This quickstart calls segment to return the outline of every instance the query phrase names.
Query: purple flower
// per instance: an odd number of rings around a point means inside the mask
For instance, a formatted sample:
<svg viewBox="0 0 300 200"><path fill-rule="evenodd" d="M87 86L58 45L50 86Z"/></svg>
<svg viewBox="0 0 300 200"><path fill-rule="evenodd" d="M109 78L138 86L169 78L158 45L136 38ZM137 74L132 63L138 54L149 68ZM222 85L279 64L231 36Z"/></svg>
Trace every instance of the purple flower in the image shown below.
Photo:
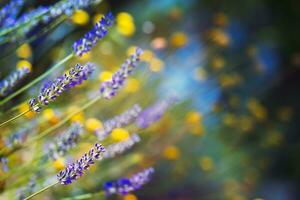
<svg viewBox="0 0 300 200"><path fill-rule="evenodd" d="M104 158L111 158L116 156L131 148L133 145L141 140L139 136L137 134L133 134L127 139L114 144L107 146L106 151L103 155Z"/></svg>
<svg viewBox="0 0 300 200"><path fill-rule="evenodd" d="M120 128L125 126L133 122L137 117L140 113L142 109L141 108L138 104L135 104L134 106L123 113L114 117L113 118L108 120L103 123L103 128L96 130L96 132L95 133L100 141L104 140L111 132L112 130L116 128Z"/></svg>
<svg viewBox="0 0 300 200"><path fill-rule="evenodd" d="M117 180L113 181L106 182L103 186L103 190L104 189L107 196L109 196L113 194L116 194L125 195L132 191L139 189L145 184L149 182L154 172L154 169L151 167L135 174L129 178L121 178Z"/></svg>
<svg viewBox="0 0 300 200"><path fill-rule="evenodd" d="M58 181L63 185L67 185L72 183L75 180L82 176L87 169L93 164L95 160L101 160L102 158L102 153L105 152L105 148L100 144L96 143L94 147L87 153L85 154L78 160L74 163L69 164L66 168L58 173L57 176Z"/></svg>
<svg viewBox="0 0 300 200"><path fill-rule="evenodd" d="M0 11L0 25L5 27L10 26L14 24L16 20L16 18L24 3L24 0L11 0L10 2L3 7Z"/></svg>
<svg viewBox="0 0 300 200"><path fill-rule="evenodd" d="M71 125L68 129L64 131L60 137L56 138L54 143L49 144L48 155L51 159L55 160L58 159L59 156L64 156L71 148L75 147L79 140L81 136L83 131L82 124L78 123L79 122L75 122L71 124Z"/></svg>
<svg viewBox="0 0 300 200"><path fill-rule="evenodd" d="M62 76L57 78L56 79L55 81L46 83L41 89L40 93L38 96L38 98L34 98L30 99L29 104L31 109L36 112L40 112L42 108L42 107L47 105L51 102L53 101L65 91L75 86L80 84L88 78L94 70L94 64L90 63L88 63L84 66L79 65L81 64L76 64L76 66L70 69L68 73L66 73Z"/></svg>
<svg viewBox="0 0 300 200"><path fill-rule="evenodd" d="M124 84L124 83L129 75L132 73L133 69L135 69L137 65L140 60L140 56L142 53L143 52L142 49L138 48L137 47L135 53L128 58L121 66L119 70L113 74L112 79L109 81L103 82L100 88L100 92L104 98L105 97L107 99L111 99L116 93Z"/></svg>
<svg viewBox="0 0 300 200"><path fill-rule="evenodd" d="M0 96L2 97L6 96L9 92L11 92L14 87L23 79L27 76L30 72L29 68L25 67L23 67L11 73L10 75L0 82Z"/></svg>
<svg viewBox="0 0 300 200"><path fill-rule="evenodd" d="M147 108L137 117L136 124L139 128L146 128L153 123L157 121L162 117L165 112L176 100L176 98L175 97L171 97L163 101L158 102L151 106Z"/></svg>
<svg viewBox="0 0 300 200"><path fill-rule="evenodd" d="M95 25L90 32L87 33L80 39L73 44L73 51L77 56L81 56L85 53L90 51L97 43L100 39L101 39L106 35L108 31L107 28L111 26L113 26L112 25L114 21L114 17L110 11L108 14L103 17L102 18L99 22L95 24Z"/></svg>

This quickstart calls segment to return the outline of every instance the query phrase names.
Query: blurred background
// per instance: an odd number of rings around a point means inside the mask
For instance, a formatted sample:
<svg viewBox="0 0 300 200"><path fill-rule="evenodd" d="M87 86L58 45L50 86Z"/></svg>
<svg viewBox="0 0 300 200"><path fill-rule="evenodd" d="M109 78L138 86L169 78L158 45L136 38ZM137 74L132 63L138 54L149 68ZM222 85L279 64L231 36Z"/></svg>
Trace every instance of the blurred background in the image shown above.
<svg viewBox="0 0 300 200"><path fill-rule="evenodd" d="M137 102L145 108L158 100L174 96L178 99L157 123L147 129L141 143L132 149L128 155L140 156L135 167L153 166L156 170L153 179L140 190L128 197L118 197L119 199L164 200L220 199L239 200L250 199L295 200L299 198L300 162L299 108L300 66L300 2L295 0L279 1L263 0L226 1L222 0L109 0L84 10L76 11L73 15L50 31L30 42L25 41L38 31L34 29L23 38L17 38L23 43L14 42L5 46L1 57L1 63L6 66L28 65L33 68L31 76L25 79L24 83L29 82L67 54L73 41L85 33L105 13L110 10L116 15L116 24L110 34L88 55L71 60L68 65L93 61L98 64L97 75L93 77L92 84L77 88L78 92L63 97L45 112L41 113L42 119L55 124L55 120L59 120L63 112L74 109L84 98L88 98L97 91L98 81L106 80L136 45L146 50L143 56L144 66L129 80L127 85L118 98L100 104L73 119L86 123L87 119L96 116L101 119L112 117ZM59 197L99 190L100 186L90 186L98 183L90 173L71 188L55 188L39 198L57 199ZM25 100L38 92L39 86L32 89L9 102L3 110L7 110L15 105L21 104ZM102 178L105 180L131 172L133 167L124 168L120 166L116 172ZM42 5L50 5L56 1L28 1L24 10ZM125 156L112 161L107 161L103 166L118 166ZM28 115L18 123L25 125L27 120L33 121L34 116ZM1 67L1 76L3 77L12 69ZM20 162L17 156L9 165ZM10 132L14 128L8 127L4 131ZM69 106L63 103L71 99ZM61 69L57 74L63 73Z"/></svg>

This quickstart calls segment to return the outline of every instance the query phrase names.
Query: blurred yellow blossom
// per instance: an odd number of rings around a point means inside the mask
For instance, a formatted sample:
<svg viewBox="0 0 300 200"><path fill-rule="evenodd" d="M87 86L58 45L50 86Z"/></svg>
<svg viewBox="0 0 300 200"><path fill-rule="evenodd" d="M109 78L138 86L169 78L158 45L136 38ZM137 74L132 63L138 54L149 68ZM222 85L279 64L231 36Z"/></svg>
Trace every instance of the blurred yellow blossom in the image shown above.
<svg viewBox="0 0 300 200"><path fill-rule="evenodd" d="M126 52L128 57L129 56L130 56L135 53L137 46L132 46L128 47ZM144 53L143 51L143 53L142 56Z"/></svg>
<svg viewBox="0 0 300 200"><path fill-rule="evenodd" d="M42 112L43 117L48 121L51 123L57 123L59 119L58 118L53 110L53 109L48 108L46 109Z"/></svg>
<svg viewBox="0 0 300 200"><path fill-rule="evenodd" d="M172 145L173 146L169 146L164 149L163 154L164 158L168 160L178 160L180 156L180 151L177 147Z"/></svg>
<svg viewBox="0 0 300 200"><path fill-rule="evenodd" d="M129 13L125 12L120 12L116 17L116 21L117 29L119 33L125 36L132 36L135 32L135 26L133 18Z"/></svg>
<svg viewBox="0 0 300 200"><path fill-rule="evenodd" d="M213 58L211 62L212 68L215 70L219 70L223 68L224 68L225 64L225 60L221 57L217 56Z"/></svg>
<svg viewBox="0 0 300 200"><path fill-rule="evenodd" d="M26 67L30 70L28 71L32 71L32 66L30 62L26 60L21 60L17 62L17 69L24 68L22 67Z"/></svg>
<svg viewBox="0 0 300 200"><path fill-rule="evenodd" d="M133 194L126 194L123 199L124 200L138 200L138 198Z"/></svg>
<svg viewBox="0 0 300 200"><path fill-rule="evenodd" d="M77 122L84 123L84 121L85 117L83 112L81 111L77 113L71 117L70 121L73 122ZM70 114L71 114L80 110L81 109L77 106L70 106L68 109L67 113Z"/></svg>
<svg viewBox="0 0 300 200"><path fill-rule="evenodd" d="M98 13L94 15L93 20L93 24L95 24L100 21L100 20L104 15L102 13Z"/></svg>
<svg viewBox="0 0 300 200"><path fill-rule="evenodd" d="M230 43L230 39L228 35L223 30L219 29L214 29L209 32L209 39L213 42L220 46L225 47L227 47Z"/></svg>
<svg viewBox="0 0 300 200"><path fill-rule="evenodd" d="M124 89L125 91L129 93L133 93L138 91L140 87L140 84L138 79L130 78L128 78L127 83Z"/></svg>
<svg viewBox="0 0 300 200"><path fill-rule="evenodd" d="M75 10L75 11L71 17L71 19L74 24L81 25L86 25L89 21L89 15L86 11L82 10Z"/></svg>
<svg viewBox="0 0 300 200"><path fill-rule="evenodd" d="M186 118L186 123L190 125L193 124L199 124L202 118L201 114L199 112L195 111L191 111L187 113Z"/></svg>
<svg viewBox="0 0 300 200"><path fill-rule="evenodd" d="M150 62L154 57L154 56L153 52L149 50L145 50L141 56L141 60L148 62Z"/></svg>
<svg viewBox="0 0 300 200"><path fill-rule="evenodd" d="M171 39L171 45L174 47L179 48L185 46L188 41L188 38L185 33L181 32L176 32L172 34Z"/></svg>
<svg viewBox="0 0 300 200"><path fill-rule="evenodd" d="M99 80L102 81L102 82L111 80L113 73L109 71L104 71L100 73L99 76Z"/></svg>
<svg viewBox="0 0 300 200"><path fill-rule="evenodd" d="M130 136L128 131L122 128L116 128L112 131L111 136L111 138L115 141L117 142L128 139L129 137Z"/></svg>
<svg viewBox="0 0 300 200"><path fill-rule="evenodd" d="M63 158L59 158L53 162L53 166L56 171L59 171L65 168L65 160Z"/></svg>
<svg viewBox="0 0 300 200"><path fill-rule="evenodd" d="M23 58L25 59L30 57L32 55L32 51L30 45L27 43L25 43L21 45L16 51L16 52L18 56L18 57Z"/></svg>
<svg viewBox="0 0 300 200"><path fill-rule="evenodd" d="M150 66L149 66L151 71L155 72L159 72L163 69L164 65L163 61L159 60L161 59L155 58L150 61Z"/></svg>
<svg viewBox="0 0 300 200"><path fill-rule="evenodd" d="M255 99L254 98L250 98L248 102L247 106L250 112L257 120L262 121L266 119L267 117L267 111L265 107L259 102Z"/></svg>
<svg viewBox="0 0 300 200"><path fill-rule="evenodd" d="M214 169L214 163L211 157L207 156L204 156L200 158L199 161L200 166L203 171L210 171Z"/></svg>
<svg viewBox="0 0 300 200"><path fill-rule="evenodd" d="M231 113L228 113L224 115L223 118L223 123L228 126L231 127L232 127L236 124L237 120L236 116Z"/></svg>
<svg viewBox="0 0 300 200"><path fill-rule="evenodd" d="M20 113L22 113L29 110L30 108L28 103L26 102L24 103L22 103L19 107L18 109ZM35 116L35 112L31 111L30 111L26 113L25 116L26 117L30 119L34 117Z"/></svg>
<svg viewBox="0 0 300 200"><path fill-rule="evenodd" d="M85 126L88 131L94 131L98 129L102 128L102 124L101 121L95 118L88 118L85 123Z"/></svg>

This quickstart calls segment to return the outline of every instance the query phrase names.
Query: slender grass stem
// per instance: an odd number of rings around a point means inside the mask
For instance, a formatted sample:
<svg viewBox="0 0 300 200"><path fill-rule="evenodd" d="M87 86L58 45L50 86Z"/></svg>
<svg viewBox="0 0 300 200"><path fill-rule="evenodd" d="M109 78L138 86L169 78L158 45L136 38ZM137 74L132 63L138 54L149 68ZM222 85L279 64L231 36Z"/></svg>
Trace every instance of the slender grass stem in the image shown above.
<svg viewBox="0 0 300 200"><path fill-rule="evenodd" d="M35 196L41 193L54 186L59 183L57 182L56 182L52 184L47 186L36 192L25 198L24 200L26 200L30 199Z"/></svg>
<svg viewBox="0 0 300 200"><path fill-rule="evenodd" d="M46 77L50 74L56 69L58 68L73 57L74 55L75 54L71 53L59 62L56 64L51 68L49 70L42 74L38 77L29 83L18 90L7 97L1 101L0 102L0 106L1 106L16 96L20 94L34 85Z"/></svg>
<svg viewBox="0 0 300 200"><path fill-rule="evenodd" d="M29 112L30 112L30 108L29 110L27 110L21 113L6 121L0 124L0 127L4 126L6 124L15 120Z"/></svg>
<svg viewBox="0 0 300 200"><path fill-rule="evenodd" d="M79 195L72 197L63 198L62 200L80 200L94 198L97 196L98 196L97 198L98 200L103 199L104 195L105 197L104 193L105 195L104 191L99 191L101 192L93 193L88 193L81 195Z"/></svg>

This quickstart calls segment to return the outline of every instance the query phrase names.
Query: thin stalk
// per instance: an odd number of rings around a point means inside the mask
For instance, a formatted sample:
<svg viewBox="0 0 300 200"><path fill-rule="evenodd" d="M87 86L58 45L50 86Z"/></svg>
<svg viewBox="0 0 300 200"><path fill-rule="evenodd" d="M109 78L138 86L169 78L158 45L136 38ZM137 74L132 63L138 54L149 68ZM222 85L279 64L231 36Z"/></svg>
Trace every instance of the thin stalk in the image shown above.
<svg viewBox="0 0 300 200"><path fill-rule="evenodd" d="M29 83L18 90L7 97L1 101L0 102L0 106L1 106L5 103L21 93L28 89L34 85L39 82L54 71L54 70L58 68L73 57L74 55L75 54L71 53L62 60L56 64L51 68L49 70L42 74L38 77Z"/></svg>
<svg viewBox="0 0 300 200"><path fill-rule="evenodd" d="M30 112L30 108L29 110L27 110L21 113L6 121L0 124L0 127L4 126L6 124L15 120L29 112Z"/></svg>
<svg viewBox="0 0 300 200"><path fill-rule="evenodd" d="M24 199L25 200L31 199L33 197L39 194L52 187L57 184L59 183L57 182L56 182L52 184L43 188L40 190L32 194Z"/></svg>
<svg viewBox="0 0 300 200"><path fill-rule="evenodd" d="M63 198L62 200L79 200L88 199L92 198L96 196L99 196L99 198L96 198L98 199L100 198L101 200L103 196L104 198L104 191L99 191L101 192L93 193L88 193L81 195L79 195L72 197Z"/></svg>

